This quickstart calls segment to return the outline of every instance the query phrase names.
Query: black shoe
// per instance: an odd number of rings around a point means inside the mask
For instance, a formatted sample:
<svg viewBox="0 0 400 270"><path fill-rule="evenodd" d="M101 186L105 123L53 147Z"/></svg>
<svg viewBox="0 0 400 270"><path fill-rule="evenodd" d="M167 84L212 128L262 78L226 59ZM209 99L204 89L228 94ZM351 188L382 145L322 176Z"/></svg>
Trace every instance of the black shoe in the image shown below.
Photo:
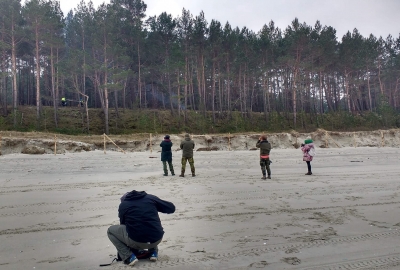
<svg viewBox="0 0 400 270"><path fill-rule="evenodd" d="M266 176L264 176L260 179L265 180L266 178Z"/></svg>
<svg viewBox="0 0 400 270"><path fill-rule="evenodd" d="M172 172L171 175L174 176L175 176L175 173Z"/></svg>
<svg viewBox="0 0 400 270"><path fill-rule="evenodd" d="M168 176L168 174L164 174L163 176Z"/></svg>
<svg viewBox="0 0 400 270"><path fill-rule="evenodd" d="M268 175L267 179L271 179L271 177L272 176Z"/></svg>

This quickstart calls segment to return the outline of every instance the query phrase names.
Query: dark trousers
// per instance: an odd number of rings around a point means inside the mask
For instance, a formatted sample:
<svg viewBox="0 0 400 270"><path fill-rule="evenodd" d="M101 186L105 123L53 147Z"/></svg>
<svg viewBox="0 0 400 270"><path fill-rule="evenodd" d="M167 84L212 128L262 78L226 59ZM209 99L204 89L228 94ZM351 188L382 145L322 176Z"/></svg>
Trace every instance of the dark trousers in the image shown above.
<svg viewBox="0 0 400 270"><path fill-rule="evenodd" d="M162 161L163 165L164 174L166 174L167 176L168 172L167 164L168 162L169 169L172 175L174 175L174 170L172 162L172 160L167 160L169 161Z"/></svg>
<svg viewBox="0 0 400 270"><path fill-rule="evenodd" d="M306 161L308 170L308 172L311 172L311 161Z"/></svg>
<svg viewBox="0 0 400 270"><path fill-rule="evenodd" d="M264 158L260 158L260 162L261 170L263 175L266 176L266 172L267 172L269 177L271 174L270 166L270 162L269 158L263 159Z"/></svg>

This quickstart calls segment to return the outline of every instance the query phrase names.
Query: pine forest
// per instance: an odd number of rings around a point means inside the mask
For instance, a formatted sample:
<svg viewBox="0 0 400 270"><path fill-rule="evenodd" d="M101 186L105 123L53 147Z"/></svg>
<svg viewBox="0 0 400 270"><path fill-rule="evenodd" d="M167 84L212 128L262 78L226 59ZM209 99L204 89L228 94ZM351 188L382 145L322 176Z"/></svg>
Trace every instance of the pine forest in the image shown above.
<svg viewBox="0 0 400 270"><path fill-rule="evenodd" d="M34 106L35 125L38 130L43 128L44 108L51 108L51 120L58 127L63 98L69 106L82 106L85 123L89 129L89 110L99 109L103 116L104 133L109 134L112 118L119 117L119 112L129 110L139 113L145 111L167 111L184 125L192 113L208 118L211 125L237 117L245 121L259 114L263 129L267 130L273 121L285 121L292 130L302 128L306 122L326 121L328 116L334 116L341 121L358 118L370 119L379 128L400 127L400 94L400 37L398 32L386 37L362 36L357 29L350 29L343 37L337 37L334 27L321 25L318 20L312 26L295 19L284 29L280 29L267 18L264 26L257 32L215 20L207 21L204 13L194 14L184 8L177 18L165 12L153 17L146 16L146 2L141 0L114 0L95 9L92 2L82 2L67 14L62 13L58 0L30 0L22 4L20 0L0 0L0 118L7 119L15 129L19 127L21 106Z"/></svg>

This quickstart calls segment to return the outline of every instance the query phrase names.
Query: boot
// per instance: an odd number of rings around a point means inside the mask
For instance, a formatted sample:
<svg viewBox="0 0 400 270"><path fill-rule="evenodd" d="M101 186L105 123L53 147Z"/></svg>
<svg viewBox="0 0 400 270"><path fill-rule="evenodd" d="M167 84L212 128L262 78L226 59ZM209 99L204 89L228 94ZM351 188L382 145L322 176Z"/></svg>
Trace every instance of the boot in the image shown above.
<svg viewBox="0 0 400 270"><path fill-rule="evenodd" d="M306 175L312 175L312 172L310 171L305 174Z"/></svg>
<svg viewBox="0 0 400 270"><path fill-rule="evenodd" d="M260 179L265 180L266 178L266 176L264 174L263 177Z"/></svg>
<svg viewBox="0 0 400 270"><path fill-rule="evenodd" d="M192 170L192 177L193 177L197 176L195 174L195 170Z"/></svg>
<svg viewBox="0 0 400 270"><path fill-rule="evenodd" d="M174 176L175 175L174 171L171 171L171 175Z"/></svg>
<svg viewBox="0 0 400 270"><path fill-rule="evenodd" d="M184 177L185 170L183 169L182 168L181 173L179 176L180 177Z"/></svg>
<svg viewBox="0 0 400 270"><path fill-rule="evenodd" d="M271 179L271 175L268 175L267 179Z"/></svg>
<svg viewBox="0 0 400 270"><path fill-rule="evenodd" d="M164 173L163 176L168 176L168 173Z"/></svg>

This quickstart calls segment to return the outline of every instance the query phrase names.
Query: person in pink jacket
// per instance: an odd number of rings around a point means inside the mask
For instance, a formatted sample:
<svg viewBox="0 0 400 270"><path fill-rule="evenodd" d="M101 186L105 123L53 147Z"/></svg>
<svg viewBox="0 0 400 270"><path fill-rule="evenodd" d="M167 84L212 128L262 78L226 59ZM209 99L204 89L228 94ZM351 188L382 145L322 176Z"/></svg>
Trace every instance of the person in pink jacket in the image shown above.
<svg viewBox="0 0 400 270"><path fill-rule="evenodd" d="M305 144L301 144L301 149L303 153L303 161L306 161L308 169L308 172L305 174L308 175L312 175L311 164L311 160L312 162L315 151L314 145L312 139L306 139L304 143Z"/></svg>

